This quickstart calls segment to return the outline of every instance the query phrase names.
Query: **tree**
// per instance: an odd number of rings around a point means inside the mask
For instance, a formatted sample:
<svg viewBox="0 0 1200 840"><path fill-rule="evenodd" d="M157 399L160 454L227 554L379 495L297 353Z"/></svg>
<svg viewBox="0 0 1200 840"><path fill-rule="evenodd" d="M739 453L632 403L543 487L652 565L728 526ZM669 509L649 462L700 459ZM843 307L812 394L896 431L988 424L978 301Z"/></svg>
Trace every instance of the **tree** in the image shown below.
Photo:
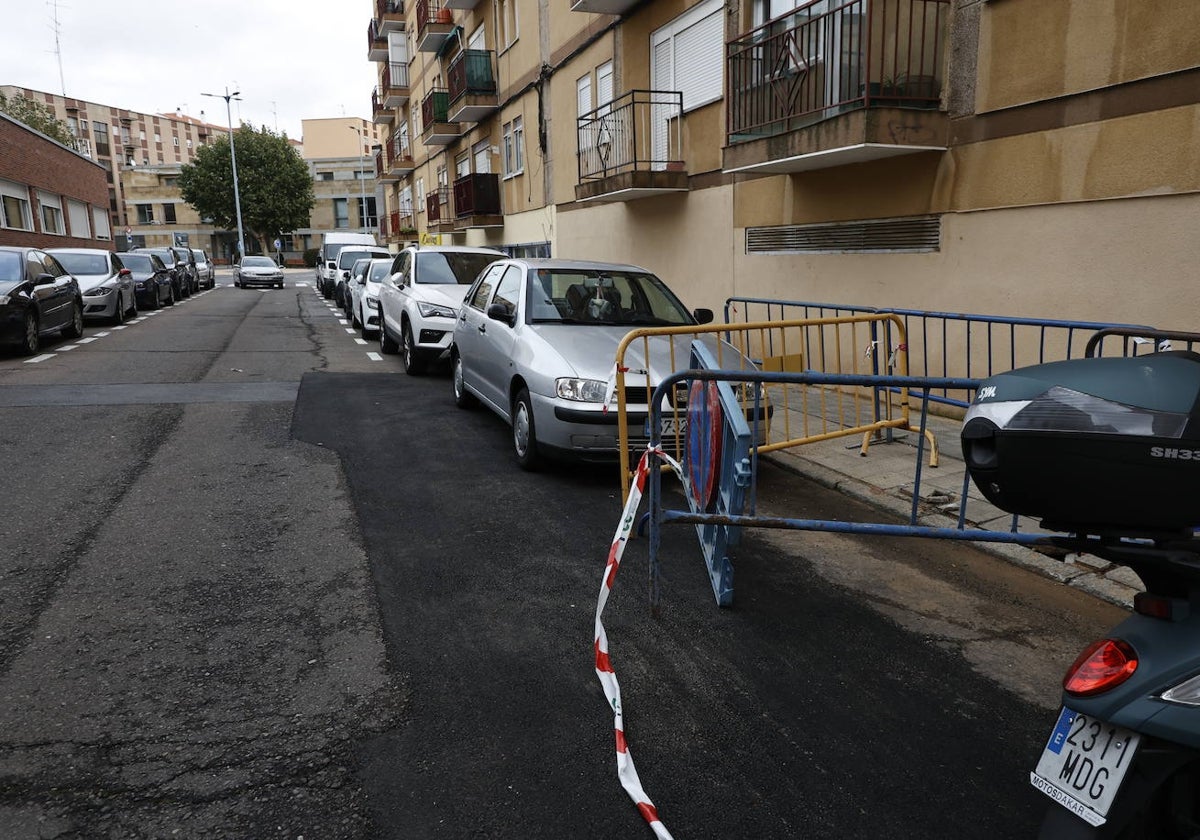
<svg viewBox="0 0 1200 840"><path fill-rule="evenodd" d="M311 175L307 165L284 135L275 134L264 127L259 131L244 123L234 133L234 138L243 228L250 231L265 248L278 235L306 226L315 201ZM227 230L235 229L237 220L229 137L223 137L198 150L193 163L182 166L179 182L182 198L204 218Z"/></svg>
<svg viewBox="0 0 1200 840"><path fill-rule="evenodd" d="M0 91L0 110L16 120L72 149L77 149L76 140L65 123L59 120L49 106L18 94L10 98Z"/></svg>

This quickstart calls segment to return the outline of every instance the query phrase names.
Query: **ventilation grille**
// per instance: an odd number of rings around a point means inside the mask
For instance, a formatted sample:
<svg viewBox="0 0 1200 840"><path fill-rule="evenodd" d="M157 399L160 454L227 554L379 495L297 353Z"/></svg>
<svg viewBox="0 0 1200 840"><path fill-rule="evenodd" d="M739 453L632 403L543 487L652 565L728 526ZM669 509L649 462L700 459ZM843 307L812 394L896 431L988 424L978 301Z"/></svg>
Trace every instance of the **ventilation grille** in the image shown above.
<svg viewBox="0 0 1200 840"><path fill-rule="evenodd" d="M808 225L792 225L746 228L746 254L779 253L913 253L936 252L940 247L940 215Z"/></svg>

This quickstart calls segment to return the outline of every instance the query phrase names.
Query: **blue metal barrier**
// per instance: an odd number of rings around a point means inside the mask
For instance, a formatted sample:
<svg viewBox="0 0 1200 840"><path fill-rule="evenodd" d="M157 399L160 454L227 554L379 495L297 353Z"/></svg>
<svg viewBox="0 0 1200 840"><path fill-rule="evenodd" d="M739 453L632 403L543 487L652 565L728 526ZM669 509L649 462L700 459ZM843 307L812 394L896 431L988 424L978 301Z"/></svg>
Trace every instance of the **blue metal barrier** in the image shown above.
<svg viewBox="0 0 1200 840"><path fill-rule="evenodd" d="M748 445L750 430L731 382L754 386L756 402L766 384L849 386L895 389L906 388L917 397L935 388L975 392L981 380L943 377L888 376L719 370L702 346L697 351L694 344L691 369L670 375L657 387L651 403L651 448L661 445L662 411L666 396L681 380L689 382L689 394L708 395L714 385L720 397L722 431L718 452L685 454L682 470L687 510L669 510L665 507L661 469L651 469L648 482L648 525L652 607L657 608L661 598L659 559L662 525L687 524L695 525L715 596L720 607L733 603L733 559L730 552L738 543L743 526L883 536L900 536L1028 545L1050 544L1047 534L1017 532L1017 518L1008 532L967 528L966 507L970 477L965 471L956 528L918 526L920 487L924 444L930 400L923 399L916 456L911 513L907 524L870 523L757 516L756 482L757 464L755 449ZM697 441L710 440L711 423L717 418L706 397L698 407L689 399L689 439L696 423ZM760 414L756 403L753 417Z"/></svg>
<svg viewBox="0 0 1200 840"><path fill-rule="evenodd" d="M1131 341L1138 331L1154 328L1131 324L1013 317L739 297L729 297L724 304L725 323L836 317L858 314L894 314L903 321L907 338L909 376L985 378L1022 366L1085 356L1085 346L1098 330L1123 339L1119 355L1136 355L1143 346L1153 352L1154 343ZM877 359L885 357L898 345L887 324L881 325L882 334L872 334L874 373L883 374ZM967 401L949 395L950 388L939 388L940 393L927 395L929 400L965 408ZM1104 355L1103 340L1093 349L1093 355ZM961 347L961 354L946 352L951 347ZM813 357L806 346L805 358Z"/></svg>

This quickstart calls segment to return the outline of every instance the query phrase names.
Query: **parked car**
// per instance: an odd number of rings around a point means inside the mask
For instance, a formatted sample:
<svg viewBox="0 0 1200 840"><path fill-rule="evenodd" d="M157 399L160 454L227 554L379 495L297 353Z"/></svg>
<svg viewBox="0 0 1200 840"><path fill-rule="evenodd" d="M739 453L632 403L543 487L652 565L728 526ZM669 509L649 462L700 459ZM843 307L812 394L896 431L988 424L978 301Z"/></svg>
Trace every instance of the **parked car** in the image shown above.
<svg viewBox="0 0 1200 840"><path fill-rule="evenodd" d="M338 306L344 310L348 310L348 303L346 297L350 275L350 271L355 263L361 259L391 258L392 254L385 247L362 245L346 245L339 250L336 259L336 275L332 287L332 296Z"/></svg>
<svg viewBox="0 0 1200 840"><path fill-rule="evenodd" d="M126 268L130 270L139 307L149 310L156 310L163 305L172 306L175 302L175 294L171 274L160 257L154 254L134 252L120 252L118 255Z"/></svg>
<svg viewBox="0 0 1200 840"><path fill-rule="evenodd" d="M462 246L411 246L403 249L394 257L391 276L382 283L380 291L380 345L382 353L393 354L402 349L404 369L410 375L423 374L431 362L447 357L458 312L468 288L488 265L506 256L503 252L491 249Z"/></svg>
<svg viewBox="0 0 1200 840"><path fill-rule="evenodd" d="M191 249L196 265L198 280L201 288L211 289L215 287L215 267L205 251L201 249Z"/></svg>
<svg viewBox="0 0 1200 840"><path fill-rule="evenodd" d="M182 246L171 246L171 250L175 253L178 260L183 269L188 285L188 295L196 293L200 290L200 283L198 275L198 269L194 255L190 249Z"/></svg>
<svg viewBox="0 0 1200 840"><path fill-rule="evenodd" d="M335 295L336 301L348 319L352 319L352 289L363 276L370 262L370 258L363 258L356 261L351 268L339 282Z"/></svg>
<svg viewBox="0 0 1200 840"><path fill-rule="evenodd" d="M276 286L280 289L284 288L284 276L282 268L270 257L251 255L245 257L234 266L234 286L246 288L252 285Z"/></svg>
<svg viewBox="0 0 1200 840"><path fill-rule="evenodd" d="M79 284L83 298L85 320L104 320L121 325L127 318L137 314L137 301L131 273L116 254L104 249L80 248L50 248L46 252L55 256L65 269L75 277Z"/></svg>
<svg viewBox="0 0 1200 840"><path fill-rule="evenodd" d="M145 253L157 255L167 268L171 275L175 301L179 301L191 296L191 284L187 277L186 265L180 263L178 255L174 249L169 247L141 247L133 249L130 253Z"/></svg>
<svg viewBox="0 0 1200 840"><path fill-rule="evenodd" d="M391 274L392 259L375 259L368 261L364 270L355 282L351 283L351 316L352 326L360 328L364 338L378 330L379 322L379 294L382 281Z"/></svg>
<svg viewBox="0 0 1200 840"><path fill-rule="evenodd" d="M83 302L79 283L54 256L39 249L15 246L0 246L0 341L15 344L24 355L35 355L40 348L42 337L56 331L69 340L83 335Z"/></svg>
<svg viewBox="0 0 1200 840"><path fill-rule="evenodd" d="M544 455L605 462L620 456L615 412L615 363L618 344L634 328L702 325L713 320L711 309L688 310L662 280L641 267L608 263L542 259L507 259L494 263L471 285L454 328L451 355L455 404L466 409L480 401L510 424L516 461L525 469L535 469ZM625 389L630 446L643 449L648 441L648 399L655 385L673 372L671 337L650 338L648 354L639 341L627 348L624 364L647 375ZM734 368L757 369L751 361L713 335L704 337ZM688 353L675 346L674 363L679 370L688 363ZM766 422L758 424L760 444L766 441ZM687 396L678 392L670 398L677 404ZM664 430L677 418L664 416ZM770 404L757 409L770 417Z"/></svg>
<svg viewBox="0 0 1200 840"><path fill-rule="evenodd" d="M316 267L316 280L318 287L324 298L328 299L332 297L339 275L337 260L338 251L347 246L368 247L378 245L374 235L360 232L331 231L323 234Z"/></svg>

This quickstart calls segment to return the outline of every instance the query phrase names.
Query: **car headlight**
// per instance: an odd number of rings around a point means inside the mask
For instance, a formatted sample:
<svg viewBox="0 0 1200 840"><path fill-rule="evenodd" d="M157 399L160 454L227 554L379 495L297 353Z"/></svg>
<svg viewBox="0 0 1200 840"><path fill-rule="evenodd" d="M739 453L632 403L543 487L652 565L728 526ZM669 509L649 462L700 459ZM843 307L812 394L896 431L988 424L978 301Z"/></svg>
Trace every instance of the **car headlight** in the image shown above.
<svg viewBox="0 0 1200 840"><path fill-rule="evenodd" d="M380 306L378 298L372 297L366 297L365 299L367 307L374 310L378 310Z"/></svg>
<svg viewBox="0 0 1200 840"><path fill-rule="evenodd" d="M559 398L574 401L596 403L604 403L608 382L598 380L574 378L561 378L556 380L556 393Z"/></svg>
<svg viewBox="0 0 1200 840"><path fill-rule="evenodd" d="M12 301L12 297L8 295L0 295L0 306L8 305Z"/></svg>
<svg viewBox="0 0 1200 840"><path fill-rule="evenodd" d="M89 291L84 292L84 296L105 296L112 293L116 290L111 287L100 286L87 290Z"/></svg>
<svg viewBox="0 0 1200 840"><path fill-rule="evenodd" d="M417 306L420 313L423 317L443 317L453 319L457 317L457 311L453 308L438 304L423 302L418 302Z"/></svg>

